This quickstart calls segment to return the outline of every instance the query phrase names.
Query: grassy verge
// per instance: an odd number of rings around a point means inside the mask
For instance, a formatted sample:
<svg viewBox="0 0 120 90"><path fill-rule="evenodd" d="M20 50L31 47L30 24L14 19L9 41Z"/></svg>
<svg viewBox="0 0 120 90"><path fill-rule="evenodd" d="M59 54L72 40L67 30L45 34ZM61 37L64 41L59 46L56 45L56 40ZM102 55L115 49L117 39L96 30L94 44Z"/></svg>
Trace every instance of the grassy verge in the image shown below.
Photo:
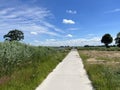
<svg viewBox="0 0 120 90"><path fill-rule="evenodd" d="M2 60L0 58L1 63L0 62L1 67L0 66L1 71L0 76L0 90L34 90L46 77L56 66L67 54L69 51L70 50L61 49L63 50L57 48L43 47L36 47L22 44L18 43L20 44L13 42L15 43L9 44L11 43L7 43L7 45L11 45L10 46L3 49L6 49L1 51L6 51L6 53L3 55L7 57L2 57L2 56L0 57L4 59ZM12 49L8 47L12 47L14 46L17 48L14 51L14 52L9 53L11 52L8 50L14 50ZM24 51L24 53L28 52L26 56L26 54L22 54ZM4 43L3 46L6 45L6 43ZM17 54L19 54L18 57L17 56L16 58ZM2 61L5 60L7 60L4 62ZM3 63L7 62L6 64ZM4 64L4 66L2 65L1 64ZM5 50L7 49L7 51ZM15 60L12 60L13 59Z"/></svg>
<svg viewBox="0 0 120 90"><path fill-rule="evenodd" d="M96 90L120 90L120 60L119 55L120 57L119 51L94 51L88 50L90 51L79 51L80 55L83 60L85 66L85 70L86 69L90 79L91 79L93 85L95 89Z"/></svg>

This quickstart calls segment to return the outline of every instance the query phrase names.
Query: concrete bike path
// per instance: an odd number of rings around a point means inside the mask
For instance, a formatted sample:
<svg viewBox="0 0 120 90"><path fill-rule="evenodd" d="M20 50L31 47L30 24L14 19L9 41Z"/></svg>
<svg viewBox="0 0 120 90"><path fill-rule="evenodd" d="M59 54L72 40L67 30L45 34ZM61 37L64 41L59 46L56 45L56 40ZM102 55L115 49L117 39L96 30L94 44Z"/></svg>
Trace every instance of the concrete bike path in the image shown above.
<svg viewBox="0 0 120 90"><path fill-rule="evenodd" d="M73 49L64 59L53 71L53 72L50 73L47 77L36 89L37 90L93 90L93 88L91 84L91 81L89 80L85 70L81 59L79 55L77 50L75 49Z"/></svg>

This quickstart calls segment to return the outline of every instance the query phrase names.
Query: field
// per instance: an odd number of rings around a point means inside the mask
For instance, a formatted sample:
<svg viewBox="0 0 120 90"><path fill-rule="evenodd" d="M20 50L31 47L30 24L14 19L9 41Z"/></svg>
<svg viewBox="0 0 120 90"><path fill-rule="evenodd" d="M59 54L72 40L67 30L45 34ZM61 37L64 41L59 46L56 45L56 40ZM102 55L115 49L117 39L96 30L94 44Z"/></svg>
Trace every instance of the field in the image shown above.
<svg viewBox="0 0 120 90"><path fill-rule="evenodd" d="M110 48L106 48L105 46L90 46L86 47L75 47L79 50L89 50L87 51L91 50L104 51L120 51L120 48L116 46L110 46Z"/></svg>
<svg viewBox="0 0 120 90"><path fill-rule="evenodd" d="M70 50L69 47L64 48L52 47L32 46L17 42L3 42L5 43L0 43L0 90L34 90L46 77L56 66L59 62L61 62L66 55L67 55ZM107 49L104 47L77 47L80 55L83 60L84 65L89 77L92 82L93 86L94 86L95 90L120 90L120 48L116 47L112 47Z"/></svg>
<svg viewBox="0 0 120 90"><path fill-rule="evenodd" d="M84 65L89 77L92 82L93 86L94 86L95 90L120 90L120 52L115 49L111 48L115 51L113 51L110 49L105 49L107 50L102 49L102 52L99 47L99 50L89 50L91 49L84 50L86 49L82 50L79 50L80 55L83 60Z"/></svg>
<svg viewBox="0 0 120 90"><path fill-rule="evenodd" d="M17 42L7 42L7 41L3 43L0 43L0 90L34 90L46 77L56 66L58 63L62 61L65 56L66 56L69 51L69 49L63 48L47 47L36 46L32 46Z"/></svg>

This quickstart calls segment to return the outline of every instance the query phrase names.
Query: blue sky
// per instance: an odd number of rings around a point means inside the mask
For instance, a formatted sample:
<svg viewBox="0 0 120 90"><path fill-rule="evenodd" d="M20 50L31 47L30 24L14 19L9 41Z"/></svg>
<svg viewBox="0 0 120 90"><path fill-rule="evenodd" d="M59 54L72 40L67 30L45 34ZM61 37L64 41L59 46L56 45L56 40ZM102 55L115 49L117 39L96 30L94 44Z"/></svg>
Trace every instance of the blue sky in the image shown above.
<svg viewBox="0 0 120 90"><path fill-rule="evenodd" d="M117 33L120 32L120 0L51 0L4 0L0 0L0 42L4 41L3 36L3 35L7 34L10 30L17 29L18 29L24 32L25 38L22 42L28 43L34 45L55 46L67 45L74 46L79 45L77 46L90 45L100 45L101 43L100 41L102 36L106 33L110 33L111 34L113 38L115 38Z"/></svg>

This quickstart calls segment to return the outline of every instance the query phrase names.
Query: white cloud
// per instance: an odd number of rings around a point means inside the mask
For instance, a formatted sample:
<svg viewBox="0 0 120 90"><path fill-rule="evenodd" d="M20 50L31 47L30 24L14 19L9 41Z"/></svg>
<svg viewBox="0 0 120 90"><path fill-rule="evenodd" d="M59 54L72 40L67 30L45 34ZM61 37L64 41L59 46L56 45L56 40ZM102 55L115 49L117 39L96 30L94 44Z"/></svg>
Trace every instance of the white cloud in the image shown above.
<svg viewBox="0 0 120 90"><path fill-rule="evenodd" d="M67 30L74 30L72 31L76 30L79 30L79 28L70 28Z"/></svg>
<svg viewBox="0 0 120 90"><path fill-rule="evenodd" d="M83 38L75 39L65 40L59 41L61 40L50 41L49 39L45 41L33 42L33 45L37 45L50 46L69 46L67 45L72 46L78 46L91 45L102 45L100 41L100 37L95 37L88 39Z"/></svg>
<svg viewBox="0 0 120 90"><path fill-rule="evenodd" d="M59 34L55 32L49 31L49 28L44 26L34 24L32 25L24 26L21 28L21 27L19 28L23 30L29 32L31 31L33 35L34 32L34 36L36 34L45 34L53 36L61 36Z"/></svg>
<svg viewBox="0 0 120 90"><path fill-rule="evenodd" d="M63 23L66 24L75 24L75 21L68 19L63 19Z"/></svg>
<svg viewBox="0 0 120 90"><path fill-rule="evenodd" d="M88 36L94 36L96 34L88 34Z"/></svg>
<svg viewBox="0 0 120 90"><path fill-rule="evenodd" d="M4 15L8 13L9 12L13 11L15 9L13 8L5 8L7 9L0 10L0 15Z"/></svg>
<svg viewBox="0 0 120 90"><path fill-rule="evenodd" d="M35 7L23 7L25 6L17 8L6 8L0 9L0 35L2 35L2 36L8 32L9 30L18 29L22 30L24 33L26 38L24 39L31 39L30 36L31 38L30 34L36 35L40 34L44 34L52 36L57 36L59 37L61 33L65 33L60 29L58 28L54 25L49 23L48 20L49 19L53 16L51 12L45 8ZM29 38L26 37L29 36Z"/></svg>
<svg viewBox="0 0 120 90"><path fill-rule="evenodd" d="M57 40L55 39L46 39L47 42L55 42Z"/></svg>
<svg viewBox="0 0 120 90"><path fill-rule="evenodd" d="M40 41L38 40L34 40L35 43L40 43Z"/></svg>
<svg viewBox="0 0 120 90"><path fill-rule="evenodd" d="M44 8L32 7L33 8L26 7L23 7L19 8L7 8L0 10L0 24L9 24L9 26L12 25L16 25L17 26L18 24L22 25L20 24L26 25L24 24L29 24L38 23L46 20L46 18L48 18L52 16L51 12L48 10Z"/></svg>
<svg viewBox="0 0 120 90"><path fill-rule="evenodd" d="M113 11L115 12L120 12L120 8L118 8Z"/></svg>
<svg viewBox="0 0 120 90"><path fill-rule="evenodd" d="M86 36L89 40L89 38L98 37L96 35L91 33L92 34L87 34Z"/></svg>
<svg viewBox="0 0 120 90"><path fill-rule="evenodd" d="M10 19L20 18L25 19L32 19L30 20L34 19L32 20L40 19L44 19L46 17L50 16L51 12L50 14L50 11L44 8L40 8L36 7L32 8L25 7L21 8L7 8L0 11L3 13L0 13L0 16L2 16L4 20L5 18ZM10 17L13 16L15 17Z"/></svg>
<svg viewBox="0 0 120 90"><path fill-rule="evenodd" d="M63 33L65 32L55 26L47 22L43 22L44 25L58 32Z"/></svg>
<svg viewBox="0 0 120 90"><path fill-rule="evenodd" d="M73 14L77 14L77 11L73 10L66 10L66 13Z"/></svg>
<svg viewBox="0 0 120 90"><path fill-rule="evenodd" d="M39 34L36 32L30 32L31 34L35 35Z"/></svg>
<svg viewBox="0 0 120 90"><path fill-rule="evenodd" d="M111 13L120 12L120 8L117 8L115 9L104 12L107 13Z"/></svg>
<svg viewBox="0 0 120 90"><path fill-rule="evenodd" d="M69 34L67 35L65 36L67 37L73 37L73 35Z"/></svg>

